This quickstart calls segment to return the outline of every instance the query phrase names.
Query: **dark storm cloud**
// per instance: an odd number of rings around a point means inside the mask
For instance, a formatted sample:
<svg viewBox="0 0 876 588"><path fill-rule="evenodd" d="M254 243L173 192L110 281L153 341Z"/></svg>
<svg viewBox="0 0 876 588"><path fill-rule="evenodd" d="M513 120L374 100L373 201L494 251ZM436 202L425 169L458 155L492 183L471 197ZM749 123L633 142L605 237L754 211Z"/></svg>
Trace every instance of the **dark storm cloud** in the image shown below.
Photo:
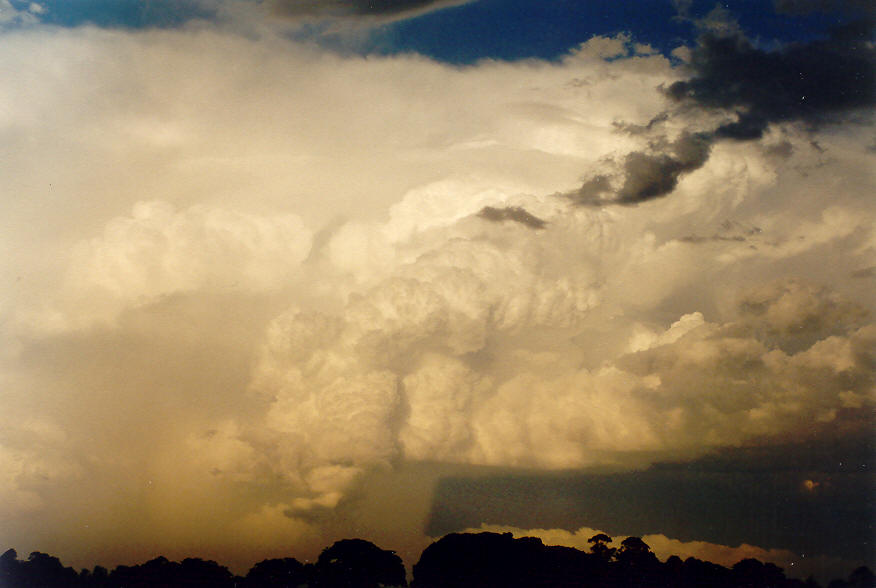
<svg viewBox="0 0 876 588"><path fill-rule="evenodd" d="M566 195L580 205L635 204L668 195L676 188L681 177L703 166L707 162L712 144L722 140L750 141L760 139L770 123L800 121L812 128L857 117L867 117L876 103L876 49L872 43L875 19L868 15L835 27L828 39L789 45L773 52L759 48L732 27L721 33L710 31L702 35L692 53L690 65L694 74L690 79L673 83L664 91L674 102L735 115L735 120L721 125L709 132L686 132L670 144L664 139L652 142L651 150L632 152L624 157L615 178L605 174L596 175L585 181L577 191ZM647 135L670 116L665 112L656 116L646 125L616 123L617 130L632 135ZM685 4L678 5L682 13Z"/></svg>
<svg viewBox="0 0 876 588"><path fill-rule="evenodd" d="M874 559L871 522L876 519L876 501L872 501L874 440L871 431L873 419L859 411L848 411L833 423L820 425L812 435L803 439L724 450L694 461L657 465L647 470L623 473L596 473L584 472L499 474L492 476L444 478L437 486L427 533L436 536L486 524L506 525L521 528L555 528L573 531L581 527L600 529L612 534L661 534L684 541L707 541L724 545L754 544L761 547L787 549L810 556L822 554L870 563Z"/></svg>
<svg viewBox="0 0 876 588"><path fill-rule="evenodd" d="M622 168L623 181L619 189L615 191L608 176L598 175L584 182L579 190L569 196L578 204L591 205L609 202L625 204L634 204L667 195L675 189L681 176L702 167L708 159L713 138L709 134L684 132L679 138L665 146L658 144L653 152L638 151L627 154L623 159Z"/></svg>
<svg viewBox="0 0 876 588"><path fill-rule="evenodd" d="M669 120L669 112L662 112L654 117L645 125L641 125L620 121L616 121L612 123L615 128L630 135L643 135L652 132L657 126Z"/></svg>
<svg viewBox="0 0 876 588"><path fill-rule="evenodd" d="M854 271L851 276L852 278L859 279L876 277L876 266L871 266Z"/></svg>
<svg viewBox="0 0 876 588"><path fill-rule="evenodd" d="M276 14L291 17L305 17L309 16L326 17L365 17L369 16L386 18L412 16L447 7L462 4L470 0L272 0L271 6Z"/></svg>
<svg viewBox="0 0 876 588"><path fill-rule="evenodd" d="M489 221L496 222L512 221L533 229L543 229L547 223L543 220L533 215L523 208L510 206L499 208L487 206L480 210L477 216Z"/></svg>
<svg viewBox="0 0 876 588"><path fill-rule="evenodd" d="M673 83L665 92L675 101L693 103L705 108L722 109L737 113L737 121L720 126L715 132L716 138L747 140L759 138L771 122L802 121L812 126L839 121L853 113L876 105L876 49L872 46L873 20L869 18L844 25L833 30L830 38L803 44L793 44L776 51L767 51L757 47L741 35L721 36L709 33L702 36L692 54L691 65L695 73L690 79Z"/></svg>
<svg viewBox="0 0 876 588"><path fill-rule="evenodd" d="M774 8L777 13L795 15L807 14L813 12L850 12L867 11L872 12L876 11L876 7L871 0L774 0Z"/></svg>
<svg viewBox="0 0 876 588"><path fill-rule="evenodd" d="M694 244L713 242L744 242L748 241L762 233L762 229L756 226L743 225L741 223L729 220L724 220L719 227L719 231L709 236L694 234L686 235L678 238L679 242Z"/></svg>
<svg viewBox="0 0 876 588"><path fill-rule="evenodd" d="M612 187L610 179L607 175L597 175L584 182L577 192L570 196L577 202L581 204L587 204L598 203L604 199L604 195L612 193Z"/></svg>
<svg viewBox="0 0 876 588"><path fill-rule="evenodd" d="M831 422L813 424L809 431L795 438L765 438L753 441L743 446L722 448L691 462L668 462L656 464L653 469L665 471L677 470L711 472L747 472L751 473L786 472L797 472L825 474L869 474L873 472L876 459L876 439L872 432L876 426L876 417L865 410L847 408L839 410Z"/></svg>
<svg viewBox="0 0 876 588"><path fill-rule="evenodd" d="M681 175L696 170L706 162L709 156L711 141L706 135L685 133L672 144L668 152L652 155L639 152L634 152L626 156L624 163L625 180L617 196L620 203L635 203L666 195L675 189Z"/></svg>

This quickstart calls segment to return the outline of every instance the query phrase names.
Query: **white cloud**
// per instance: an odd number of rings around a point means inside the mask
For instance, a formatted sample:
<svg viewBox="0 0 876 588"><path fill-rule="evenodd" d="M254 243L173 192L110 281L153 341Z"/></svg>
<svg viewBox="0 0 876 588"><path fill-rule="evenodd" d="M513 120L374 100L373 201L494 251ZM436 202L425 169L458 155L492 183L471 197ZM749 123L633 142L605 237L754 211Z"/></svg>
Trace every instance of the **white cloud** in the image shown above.
<svg viewBox="0 0 876 588"><path fill-rule="evenodd" d="M206 535L267 525L276 541L316 537L320 521L355 501L361 475L403 461L565 468L605 463L638 466L642 450L664 457L693 454L770 432L794 434L844 407L870 407L874 397L866 350L873 340L867 282L850 275L872 264L872 189L863 133L843 128L817 138L835 159L819 158L799 130L782 129L793 153L781 162L754 143L719 144L704 167L682 177L673 195L632 207L576 207L563 195L649 141L647 136L620 133L612 122L645 124L667 106L657 87L680 76L661 56L633 55L607 62L601 56L629 50L623 38L591 40L560 63L487 63L456 69L415 57L344 58L269 35L248 38L211 30L131 32L84 29L4 33L0 64L0 148L12 173L1 176L0 246L0 319L15 327L2 333L2 373L9 420L24 422L50 412L65 440L45 434L27 450L13 437L0 439L0 459L10 467L0 486L4 498L37 509L60 494L61 481L28 487L21 464L30 461L62 473L86 466L99 475L64 480L67 505L96 496L91 480L121 488L103 516L132 520L147 511L154 520L130 540L147 544L183 524ZM486 205L521 207L547 223L541 231L476 215ZM686 127L709 128L713 121L686 112L665 123L669 135ZM30 536L22 523L4 541ZM226 512L209 525L197 516Z"/></svg>
<svg viewBox="0 0 876 588"><path fill-rule="evenodd" d="M16 9L9 0L0 0L0 29L7 27L16 27L24 25L32 25L38 22L36 15L42 14L44 10L42 6L36 3L32 3L25 9Z"/></svg>
<svg viewBox="0 0 876 588"><path fill-rule="evenodd" d="M266 217L209 207L195 206L179 212L166 202L151 201L135 203L131 215L110 220L99 237L80 242L73 249L63 287L68 299L64 302L74 307L67 313L79 319L90 315L112 315L120 309L148 304L163 296L200 289L255 291L278 289L287 283L310 251L311 233L294 214Z"/></svg>

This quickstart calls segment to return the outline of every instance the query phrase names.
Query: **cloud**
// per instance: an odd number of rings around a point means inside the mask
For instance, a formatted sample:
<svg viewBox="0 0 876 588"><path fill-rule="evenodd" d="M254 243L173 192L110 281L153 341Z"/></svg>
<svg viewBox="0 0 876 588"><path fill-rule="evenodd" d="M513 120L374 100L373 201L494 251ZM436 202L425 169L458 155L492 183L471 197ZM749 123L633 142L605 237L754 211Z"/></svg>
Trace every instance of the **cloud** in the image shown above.
<svg viewBox="0 0 876 588"><path fill-rule="evenodd" d="M687 542L700 541L723 545L750 544L812 556L821 554L866 562L870 556L868 541L874 506L868 499L872 489L872 434L872 418L850 409L830 423L813 423L811 431L783 432L749 441L739 448L725 447L700 459L683 458L644 469L622 471L605 467L551 472L528 469L497 468L471 472L459 472L442 478L436 490L426 532L435 537L488 523L524 528L556 528L571 532L581 527L594 527L611 535L630 534L639 536L660 534ZM774 522L770 525L760 524L765 518Z"/></svg>
<svg viewBox="0 0 876 588"><path fill-rule="evenodd" d="M592 370L563 365L561 344L531 350L527 338L573 327L599 298L572 298L568 283L534 278L543 269L493 255L483 258L453 256L453 267L442 257L423 256L405 269L406 278L392 277L352 300L341 316L332 319L305 313L290 314L272 327L272 336L257 372L256 391L272 400L265 436L280 435L291 454L273 462L293 465L290 472L279 466L278 474L304 479L317 469L338 467L350 474L398 459L439 459L469 464L547 468L573 468L604 463L635 463L637 451L662 455L691 455L711 447L734 445L759 436L794 432L799 422L831 421L849 403L860 406L873 404L867 354L874 333L862 309L825 290L804 287L794 282L770 286L743 296L736 321L709 324L701 314L685 315L663 332L632 332L628 347ZM343 492L352 478L330 483L323 492ZM489 284L500 276L510 277L509 268L515 277L504 284ZM466 243L457 253L473 254Z"/></svg>
<svg viewBox="0 0 876 588"><path fill-rule="evenodd" d="M508 220L521 224L529 228L538 229L544 228L545 222L527 211L521 207L512 207L498 208L486 206L478 213L478 217L494 222L500 222Z"/></svg>
<svg viewBox="0 0 876 588"><path fill-rule="evenodd" d="M648 151L634 151L625 155L613 174L598 174L586 180L577 191L568 195L579 205L603 205L609 203L634 204L665 196L673 192L682 177L702 167L708 161L714 137L707 133L694 133L683 132L671 143L662 138L653 142Z"/></svg>
<svg viewBox="0 0 876 588"><path fill-rule="evenodd" d="M79 321L114 320L121 309L150 304L164 297L200 289L221 290L262 291L282 288L310 252L311 234L296 215L264 217L215 208L196 206L178 212L167 202L151 201L135 203L131 215L113 219L107 223L101 236L77 244L73 249L63 287L64 304L76 309L67 311Z"/></svg>
<svg viewBox="0 0 876 588"><path fill-rule="evenodd" d="M872 11L872 5L864 0L774 0L774 7L776 11L781 14L790 14L794 15L807 14L815 11L830 12L834 11L849 12L853 14L868 10Z"/></svg>
<svg viewBox="0 0 876 588"><path fill-rule="evenodd" d="M17 8L8 0L0 0L0 29L24 26L36 24L39 19L39 15L45 12L43 6L34 2L30 3L26 8Z"/></svg>
<svg viewBox="0 0 876 588"><path fill-rule="evenodd" d="M160 547L167 556L201 554L205 536L219 561L238 551L237 537L257 538L279 552L286 544L315 549L387 511L382 491L368 482L417 462L428 474L482 466L534 468L539 471L602 465L630 468L752 440L770 431L787 435L873 405L868 350L873 338L869 289L852 273L871 264L874 239L866 132L852 125L810 135L793 128L769 129L763 144L792 144L787 158L775 158L754 142L701 142L699 134L719 125L712 113L693 110L660 120L643 134L618 133L614 121L645 127L667 109L659 87L679 80L683 73L662 56L635 53L622 38L595 38L559 62L483 63L460 70L413 56L346 58L268 34L246 37L204 27L194 31L29 30L5 34L0 60L6 83L0 89L0 147L15 173L3 174L0 243L0 319L0 373L5 423L0 452L6 542L26 550L52 537L51 550L87 565L101 548L119 561ZM643 206L575 206L563 197L582 184L582 173L597 197L607 188ZM421 499L392 530L406 542L421 531L429 501ZM744 237L692 242L691 235Z"/></svg>
<svg viewBox="0 0 876 588"><path fill-rule="evenodd" d="M332 0L328 1L312 0L271 0L269 6L274 13L285 17L298 18L306 17L317 18L365 18L383 21L394 20L416 16L429 12L466 3L472 0Z"/></svg>
<svg viewBox="0 0 876 588"><path fill-rule="evenodd" d="M616 122L618 132L652 137L648 151L631 151L621 159L609 158L615 167L610 173L600 172L590 175L578 190L567 195L579 204L602 205L614 203L633 204L668 195L675 190L681 177L702 167L708 159L713 145L722 140L744 141L761 139L771 123L802 122L811 128L856 117L868 118L868 108L876 104L876 52L869 41L873 28L872 18L855 20L835 28L827 40L791 44L775 50L763 50L746 38L728 12L718 5L706 18L694 22L703 31L687 62L694 76L665 86L665 95L682 107L693 105L724 117L723 121L702 128L702 121L685 121L682 114L665 111L656 115L645 125ZM680 123L686 126L672 141L668 140L664 126ZM677 3L680 18L687 18L688 3ZM791 145L783 144L784 152Z"/></svg>
<svg viewBox="0 0 876 588"><path fill-rule="evenodd" d="M684 542L661 535L645 535L641 537L662 562L672 555L677 555L683 560L692 557L730 567L742 559L753 558L776 564L788 571L788 564L801 561L800 556L787 550L767 549L745 544L734 547L699 541ZM588 543L588 538L606 532L585 527L572 531L561 529L527 529L485 524L475 529L468 529L464 532L490 532L499 533L510 532L516 537L537 537L547 545L560 545L574 548L588 553L592 544ZM612 545L620 545L627 535L612 536Z"/></svg>
<svg viewBox="0 0 876 588"><path fill-rule="evenodd" d="M624 160L625 180L618 193L618 200L623 203L633 203L665 195L674 190L681 175L701 167L708 158L710 144L704 137L684 135L675 141L671 147L671 154L648 155L638 152L627 155Z"/></svg>
<svg viewBox="0 0 876 588"><path fill-rule="evenodd" d="M662 562L673 556L678 556L682 561L693 558L714 563L729 568L743 559L753 558L766 563L772 563L780 567L788 578L806 578L813 576L824 581L847 574L855 565L854 561L838 557L815 556L786 549L766 548L750 544L726 545L704 541L684 541L661 534L645 534L640 537ZM480 526L458 531L469 533L491 532L496 533L511 533L515 538L536 537L546 545L559 545L589 552L592 545L587 539L605 531L584 527L575 530L534 528L520 528L512 526L491 524L481 524ZM618 546L629 535L623 534L613 534L612 546Z"/></svg>
<svg viewBox="0 0 876 588"><path fill-rule="evenodd" d="M691 79L674 83L668 86L666 94L676 101L693 103L705 108L717 108L736 113L736 120L722 125L715 130L717 137L743 140L760 138L769 123L799 120L813 126L839 120L876 104L876 53L868 41L873 23L867 20L850 23L834 30L829 39L791 45L772 51L761 49L739 34L722 35L707 33L702 36L693 52L690 65L694 73Z"/></svg>

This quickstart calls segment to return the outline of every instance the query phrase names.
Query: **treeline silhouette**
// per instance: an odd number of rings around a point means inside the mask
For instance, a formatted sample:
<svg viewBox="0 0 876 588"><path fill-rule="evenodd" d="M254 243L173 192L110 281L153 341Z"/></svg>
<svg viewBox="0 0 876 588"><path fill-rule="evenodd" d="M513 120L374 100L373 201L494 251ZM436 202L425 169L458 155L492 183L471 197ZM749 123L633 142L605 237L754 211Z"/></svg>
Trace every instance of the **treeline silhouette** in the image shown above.
<svg viewBox="0 0 876 588"><path fill-rule="evenodd" d="M627 537L615 548L609 535L599 534L591 538L589 552L562 546L545 546L539 538L515 538L510 533L450 534L428 546L414 566L410 588L795 588L821 588L814 579L787 579L779 566L745 558L730 568L691 557L683 561L676 555L663 562L659 561L644 541L637 537ZM0 555L0 588L371 588L408 586L404 564L399 556L362 539L344 539L323 550L316 562L303 563L293 558L267 559L255 564L245 576L237 576L216 562L193 557L175 563L161 556L141 564L132 566L120 565L110 571L101 566L77 572L50 555L36 551L21 561L13 548ZM868 567L860 567L847 578L830 581L826 588L875 588L876 578Z"/></svg>

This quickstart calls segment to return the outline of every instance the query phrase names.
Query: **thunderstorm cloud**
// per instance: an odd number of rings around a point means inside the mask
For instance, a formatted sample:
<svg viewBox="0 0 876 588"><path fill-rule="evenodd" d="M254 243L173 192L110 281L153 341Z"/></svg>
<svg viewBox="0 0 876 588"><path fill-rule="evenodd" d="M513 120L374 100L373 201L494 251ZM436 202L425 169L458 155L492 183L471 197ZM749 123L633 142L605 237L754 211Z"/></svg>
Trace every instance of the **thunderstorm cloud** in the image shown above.
<svg viewBox="0 0 876 588"><path fill-rule="evenodd" d="M555 61L485 61L459 68L409 54L362 57L327 51L269 29L253 34L203 25L169 30L26 27L5 31L0 46L0 149L8 172L0 176L0 402L0 544L55 552L71 563L124 562L161 552L173 559L197 554L240 566L270 556L313 556L333 539L356 534L383 540L412 562L426 543L430 500L439 477L491 470L545 473L592 467L632 471L782 438L805 441L815 423L840 435L874 407L872 266L876 247L871 130L852 117L873 103L873 48L851 29L828 39L769 51L740 36L703 36L687 64L631 45L629 36L595 36ZM282 14L390 18L447 7L458 2L273 2ZM788 545L729 545L716 538L670 536L652 532L659 548L728 559L742 553L789 561ZM561 540L581 542L572 529Z"/></svg>

